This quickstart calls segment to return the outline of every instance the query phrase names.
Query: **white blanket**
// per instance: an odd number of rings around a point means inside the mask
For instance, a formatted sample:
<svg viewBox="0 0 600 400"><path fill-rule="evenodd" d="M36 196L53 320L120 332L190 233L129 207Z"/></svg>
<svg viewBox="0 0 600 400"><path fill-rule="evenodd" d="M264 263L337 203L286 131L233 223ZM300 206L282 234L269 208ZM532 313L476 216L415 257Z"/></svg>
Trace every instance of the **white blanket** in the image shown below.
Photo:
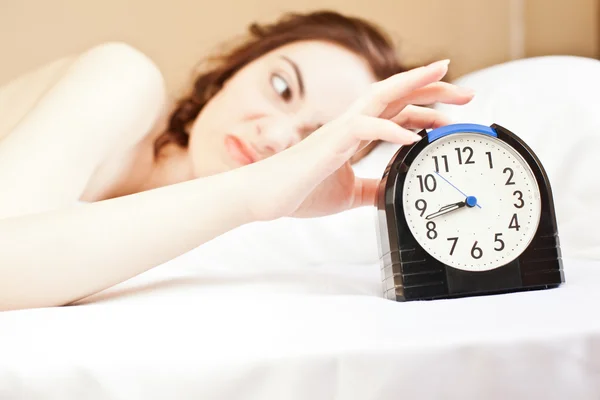
<svg viewBox="0 0 600 400"><path fill-rule="evenodd" d="M468 108L446 108L460 122L500 123L526 139L539 154L548 171L554 189L565 262L566 285L550 290L428 302L398 303L382 299L375 229L375 210L369 207L315 220L284 220L246 225L164 265L80 302L79 306L0 313L0 399L288 399L507 399L600 399L600 319L596 308L600 301L600 251L597 150L600 121L597 96L600 91L600 62L559 56L496 67L464 78L464 84L476 88L479 97ZM362 176L379 176L396 148L387 144L355 167ZM554 82L554 89L538 94L539 88Z"/></svg>

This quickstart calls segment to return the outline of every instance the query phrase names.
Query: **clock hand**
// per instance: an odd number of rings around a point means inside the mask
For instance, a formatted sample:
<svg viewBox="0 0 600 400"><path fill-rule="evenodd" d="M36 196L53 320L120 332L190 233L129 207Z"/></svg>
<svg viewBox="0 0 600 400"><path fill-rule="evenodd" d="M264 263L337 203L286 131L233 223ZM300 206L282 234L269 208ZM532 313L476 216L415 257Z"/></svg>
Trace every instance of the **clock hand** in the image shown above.
<svg viewBox="0 0 600 400"><path fill-rule="evenodd" d="M477 203L477 199L473 196L468 196L465 200L460 202L454 203L447 205L441 207L438 211L426 216L426 219L429 220L434 218L451 212L466 206L470 208L474 207Z"/></svg>
<svg viewBox="0 0 600 400"><path fill-rule="evenodd" d="M433 213L426 216L426 219L429 220L434 218L451 212L459 209L467 205L465 201L460 201L462 202L459 202L443 206L436 212Z"/></svg>
<svg viewBox="0 0 600 400"><path fill-rule="evenodd" d="M473 196L468 196L454 185L441 175L438 172L434 171L435 173L436 174L445 181L453 187L458 191L464 196L467 198ZM475 205L480 208L482 208L481 207L477 202Z"/></svg>

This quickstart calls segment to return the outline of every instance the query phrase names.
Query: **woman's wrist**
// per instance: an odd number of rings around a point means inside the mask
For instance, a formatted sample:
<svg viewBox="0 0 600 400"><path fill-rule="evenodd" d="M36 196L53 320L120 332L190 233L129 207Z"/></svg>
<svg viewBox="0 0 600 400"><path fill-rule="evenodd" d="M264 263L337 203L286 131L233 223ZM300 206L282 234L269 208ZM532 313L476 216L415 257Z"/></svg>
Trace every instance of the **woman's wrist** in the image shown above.
<svg viewBox="0 0 600 400"><path fill-rule="evenodd" d="M300 150L300 143L297 148L291 148L270 157L231 172L236 183L234 185L239 188L238 196L244 204L239 206L246 209L250 220L255 221L269 221L291 215L295 209L303 200L302 192L308 192L304 187L303 181L307 180L306 176L311 174L310 170L306 163L306 155L297 153L307 153Z"/></svg>

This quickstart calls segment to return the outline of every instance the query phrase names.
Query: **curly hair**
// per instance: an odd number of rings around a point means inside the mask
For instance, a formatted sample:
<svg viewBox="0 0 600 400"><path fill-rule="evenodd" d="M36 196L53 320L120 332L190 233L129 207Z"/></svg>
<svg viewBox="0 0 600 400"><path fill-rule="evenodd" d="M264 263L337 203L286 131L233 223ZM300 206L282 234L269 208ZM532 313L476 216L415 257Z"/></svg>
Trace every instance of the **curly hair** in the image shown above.
<svg viewBox="0 0 600 400"><path fill-rule="evenodd" d="M187 148L189 137L188 127L195 119L202 109L223 86L226 81L247 64L267 53L286 44L299 41L315 40L328 41L341 46L363 57L368 63L378 81L407 70L399 61L391 39L375 25L360 18L346 16L333 11L318 11L305 14L293 13L286 14L280 19L270 24L262 24L254 23L249 26L249 38L229 51L205 60L210 66L196 77L189 93L178 100L175 107L168 120L168 127L157 139L154 144L155 154L158 154L161 148L169 143L173 143ZM370 148L374 147L374 142Z"/></svg>

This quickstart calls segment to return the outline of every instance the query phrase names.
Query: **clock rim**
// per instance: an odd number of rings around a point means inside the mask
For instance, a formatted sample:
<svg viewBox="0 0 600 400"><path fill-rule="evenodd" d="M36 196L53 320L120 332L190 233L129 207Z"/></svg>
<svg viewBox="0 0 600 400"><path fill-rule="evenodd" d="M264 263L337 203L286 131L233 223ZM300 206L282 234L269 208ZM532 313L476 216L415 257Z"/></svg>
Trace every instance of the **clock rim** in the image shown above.
<svg viewBox="0 0 600 400"><path fill-rule="evenodd" d="M428 141L424 147L419 151L414 154L416 154L412 161L414 162L418 157L422 155L426 147L439 140L445 139L449 136L468 134L474 134L486 136L493 141L499 142L502 147L506 146L513 150L520 162L524 163L533 178L534 184L539 194L539 211L535 221L535 228L533 232L528 235L527 244L524 248L502 264L490 267L480 269L464 268L447 264L446 262L433 255L415 238L421 248L430 255L449 267L464 271L476 272L481 271L487 271L503 267L515 260L529 247L534 238L542 216L541 191L533 170L525 158L516 149L497 137L496 132L487 127L489 129L481 129L478 127L473 127L473 124L456 124L444 127L440 129L433 130L428 133ZM406 180L404 180L401 191L396 193L402 197L400 201L404 200ZM407 165L408 169L406 173L408 174L413 163ZM409 225L410 232L414 235L412 230ZM437 131L444 130L441 134ZM404 216L406 220L406 213L403 212Z"/></svg>
<svg viewBox="0 0 600 400"><path fill-rule="evenodd" d="M408 300L405 296L404 270L408 265L399 254L418 250L447 269L458 270L440 262L424 250L409 230L407 237L413 239L400 245L398 227L396 223L398 214L406 225L406 220L403 212L398 213L394 205L396 194L402 196L402 190L398 191L399 177L405 177L410 165L416 157L431 141L429 133L424 129L417 133L424 139L411 145L400 147L390 160L383 173L378 189L376 202L377 214L377 235L384 297L400 301ZM533 246L538 242L550 243L547 248L555 255L556 263L544 270L537 271L528 265L530 277L535 275L536 279L531 278L519 288L513 288L509 290L525 290L538 287L558 285L564 281L554 202L550 181L544 167L538 157L528 144L517 135L497 123L488 126L475 124L453 124L453 126L469 126L493 132L500 139L516 150L530 167L539 189L541 207L540 222L529 245L513 262L525 261L532 263ZM447 292L436 297L454 297ZM498 270L509 265L505 264L494 269ZM543 279L537 277L543 274L548 275ZM483 272L474 271L468 273L479 274ZM544 279L551 283L543 284Z"/></svg>

